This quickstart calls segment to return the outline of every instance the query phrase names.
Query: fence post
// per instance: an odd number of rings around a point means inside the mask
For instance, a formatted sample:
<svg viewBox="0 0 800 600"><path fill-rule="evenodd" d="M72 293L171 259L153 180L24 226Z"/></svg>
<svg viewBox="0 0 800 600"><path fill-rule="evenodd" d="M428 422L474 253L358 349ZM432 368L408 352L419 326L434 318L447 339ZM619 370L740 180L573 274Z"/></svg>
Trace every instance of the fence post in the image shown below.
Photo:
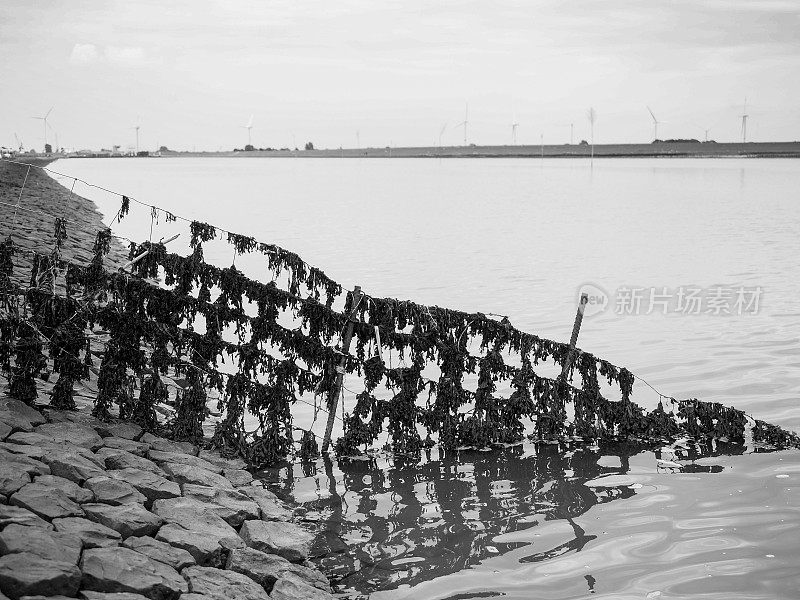
<svg viewBox="0 0 800 600"><path fill-rule="evenodd" d="M588 302L588 294L582 292L580 299L570 340L570 350L562 368L561 378L566 379L572 366L575 357L577 341L586 305Z"/></svg>
<svg viewBox="0 0 800 600"><path fill-rule="evenodd" d="M346 361L346 355L349 351L354 329L354 317L361 301L363 296L360 286L355 286L353 291L351 308L347 315L347 323L343 334L341 351L342 355L336 368L337 373L334 385L329 392L327 404L328 408L328 418L321 451L323 454L327 452L330 445L331 436L338 403L339 396L342 388Z"/></svg>

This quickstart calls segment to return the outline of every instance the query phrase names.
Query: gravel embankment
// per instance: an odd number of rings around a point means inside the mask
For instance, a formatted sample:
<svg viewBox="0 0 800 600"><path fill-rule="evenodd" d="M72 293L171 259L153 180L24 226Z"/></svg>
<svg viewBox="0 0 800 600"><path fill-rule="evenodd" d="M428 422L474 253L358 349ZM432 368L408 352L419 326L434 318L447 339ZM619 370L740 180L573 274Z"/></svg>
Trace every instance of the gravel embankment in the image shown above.
<svg viewBox="0 0 800 600"><path fill-rule="evenodd" d="M223 459L217 452L151 435L132 423L104 424L83 411L67 412L33 408L3 395L0 399L0 592L0 599L81 597L90 600L259 600L321 600L333 598L327 578L308 561L316 535L294 521L294 512L245 470L243 461Z"/></svg>
<svg viewBox="0 0 800 600"><path fill-rule="evenodd" d="M31 257L33 252L50 253L54 246L54 227L56 218L61 217L66 219L67 238L63 244L61 255L63 259L81 264L87 264L93 256L92 249L97 232L105 227L100 213L93 202L80 196L73 194L39 168L0 161L0 240L5 240L10 235L21 251L15 258L15 283L26 283L30 277ZM107 266L118 266L125 263L127 255L121 243L115 242L106 260ZM22 159L39 166L47 166L48 160Z"/></svg>
<svg viewBox="0 0 800 600"><path fill-rule="evenodd" d="M319 536L298 523L299 517L247 471L242 460L226 460L214 451L157 437L130 423L106 424L90 416L94 388L79 384L76 395L80 411L59 412L38 404L36 409L7 396L5 380L0 383L0 600L82 598L89 600L261 600L331 600L329 581L309 560ZM24 286L29 282L32 252L49 253L53 247L55 218L67 218L67 237L61 257L84 265L90 261L96 232L105 226L93 202L71 193L39 169L0 161L0 240L10 236L21 251L15 256L14 282ZM126 261L125 248L115 242L105 264L112 268ZM53 383L39 382L39 395L44 400Z"/></svg>

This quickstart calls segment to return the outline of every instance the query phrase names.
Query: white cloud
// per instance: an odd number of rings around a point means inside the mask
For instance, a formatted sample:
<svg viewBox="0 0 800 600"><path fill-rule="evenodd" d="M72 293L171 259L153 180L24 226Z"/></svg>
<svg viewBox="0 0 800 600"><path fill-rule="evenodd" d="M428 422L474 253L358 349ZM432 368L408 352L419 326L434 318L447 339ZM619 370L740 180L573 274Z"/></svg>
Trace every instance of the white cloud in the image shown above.
<svg viewBox="0 0 800 600"><path fill-rule="evenodd" d="M84 44L76 43L73 48L70 57L70 62L74 64L96 63L99 58L97 47L93 44Z"/></svg>
<svg viewBox="0 0 800 600"><path fill-rule="evenodd" d="M108 46L105 50L105 56L107 61L111 63L132 66L140 65L145 63L146 57L144 49L140 47L126 47Z"/></svg>
<svg viewBox="0 0 800 600"><path fill-rule="evenodd" d="M127 46L113 46L99 47L93 44L76 43L73 48L69 59L71 63L76 65L85 64L105 63L116 66L139 66L145 64L147 61L146 53L142 47Z"/></svg>

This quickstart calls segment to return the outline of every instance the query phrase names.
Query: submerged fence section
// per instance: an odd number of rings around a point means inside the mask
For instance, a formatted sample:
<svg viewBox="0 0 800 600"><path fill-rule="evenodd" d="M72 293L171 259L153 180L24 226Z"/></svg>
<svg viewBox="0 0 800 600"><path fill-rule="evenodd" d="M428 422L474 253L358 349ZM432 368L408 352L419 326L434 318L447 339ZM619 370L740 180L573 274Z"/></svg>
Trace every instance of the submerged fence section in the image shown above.
<svg viewBox="0 0 800 600"><path fill-rule="evenodd" d="M149 430L181 440L202 438L210 390L217 390L221 417L214 430L213 443L227 455L239 455L255 466L272 464L297 451L304 459L320 453L315 434L293 428L292 405L310 396L333 418L345 373L359 378L363 386L350 413L343 416L344 434L334 445L337 455L357 455L385 435L394 452L413 456L436 442L445 450L520 442L527 433L540 440L614 438L657 442L672 437L712 437L742 444L746 437L775 446L800 446L799 436L718 403L670 399L648 412L631 400L634 377L631 372L574 347L518 330L505 318L371 296L356 288L352 293L290 251L187 218L191 252L184 256L169 252L165 242L130 243L128 264L114 271L103 263L113 241L109 229L98 232L91 262L82 264L62 260L60 248L69 231L65 218L56 218L52 246L27 258L33 264L28 285L15 284L16 259L21 251L11 235L0 244L0 370L8 378L10 395L31 404L38 398L37 380L51 372L58 375L49 403L57 409L74 409L74 385L95 376L97 391L92 414L101 419L129 418ZM269 283L251 279L235 267L221 268L204 261L203 245L221 237L240 254L260 254L274 277ZM544 362L557 367L561 375L551 379L540 374ZM133 199L123 196L116 220L126 217ZM620 394L611 400L600 393L604 380ZM183 219L157 207L144 205L169 220ZM400 366L390 366L384 358L390 351L401 358ZM170 405L170 418L158 418L157 406ZM477 388L467 389L465 376L477 376ZM501 385L512 391L505 397L497 392Z"/></svg>

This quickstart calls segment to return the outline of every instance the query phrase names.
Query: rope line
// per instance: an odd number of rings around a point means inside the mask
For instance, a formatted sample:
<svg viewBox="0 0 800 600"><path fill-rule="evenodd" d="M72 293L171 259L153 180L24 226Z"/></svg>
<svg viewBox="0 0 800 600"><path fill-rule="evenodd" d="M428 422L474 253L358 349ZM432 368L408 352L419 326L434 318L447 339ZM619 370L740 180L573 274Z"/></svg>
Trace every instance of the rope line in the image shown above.
<svg viewBox="0 0 800 600"><path fill-rule="evenodd" d="M31 166L29 164L28 166L24 180L18 196L13 219L12 234L15 232L17 224L17 214L20 206L21 200L30 171Z"/></svg>
<svg viewBox="0 0 800 600"><path fill-rule="evenodd" d="M89 182L82 179L61 173L47 167L3 158L0 161L23 166L27 166L29 171L31 167L37 168L52 174L67 178L71 178L85 185L119 197L126 197L130 200L142 206L150 208L153 211L158 211L163 212L179 220L189 223L197 221L183 216L156 205L151 204L113 190ZM245 236L216 225L208 223L220 232L227 234L245 237L253 237L251 236ZM312 266L305 261L302 261L308 267ZM259 243L265 244L259 240L255 240ZM119 218L119 211L115 218ZM273 254L274 251L267 251Z"/></svg>
<svg viewBox="0 0 800 600"><path fill-rule="evenodd" d="M19 211L26 212L33 214L43 214L49 217L53 217L54 216L42 209L32 209L1 201L0 202L0 206L4 206L12 208L17 208ZM73 225L83 226L86 224L81 222L70 219L64 218L64 222ZM126 237L114 234L111 234L112 237L132 243L134 241Z"/></svg>
<svg viewBox="0 0 800 600"><path fill-rule="evenodd" d="M80 182L90 187L96 188L114 195L123 196L123 194L88 182L82 179L61 173L43 166L5 159L0 159L4 162L20 165L28 167L23 184L23 190L30 171L30 167L34 167L65 178L72 179L72 185L68 199L72 197L76 182ZM142 206L150 207L150 234L149 238L152 243L153 229L153 225L156 219L159 211L170 214L188 223L195 221L173 213L156 205L148 204L130 196L125 196L129 199ZM676 399L672 396L664 394L635 372L631 371L635 378L643 383L657 394L660 399L666 399L676 402ZM15 205L0 201L0 205L10 207L33 214L44 214L48 216L53 216L42 209L35 210L23 207L18 204ZM502 315L498 313L487 312L482 314L493 317L508 318L508 315ZM115 238L125 241L129 243L134 243L132 239L122 236L110 234ZM19 248L15 251L35 256L37 252ZM301 302L312 302L311 300L297 296L292 295L292 298ZM64 219L65 222L74 225L82 225L79 222L68 219ZM233 233L220 227L214 226L217 229L225 233ZM468 331L469 326L459 335L459 339ZM391 349L389 349L389 364L391 370ZM359 300L358 304L360 305L366 294L363 294ZM316 407L323 412L329 413L320 406ZM18 202L22 198L22 188L19 195ZM432 380L422 377L424 381L430 382ZM234 249L234 261L237 254L235 247ZM77 264L70 261L64 261L68 264ZM115 218L119 218L119 210ZM315 406L307 402L310 406ZM352 390L347 390L353 393Z"/></svg>
<svg viewBox="0 0 800 600"><path fill-rule="evenodd" d="M16 231L18 220L18 212L22 211L30 213L50 215L42 209L33 210L22 206L21 201L32 166L58 177L73 179L72 185L62 207L62 220L73 225L83 225L85 224L64 217L69 203L74 193L74 188L77 182L112 195L126 198L141 206L150 208L151 217L149 239L152 243L154 226L158 221L158 213L162 212L168 215L168 220L178 219L187 223L193 223L197 221L177 214L156 205L148 203L76 177L64 174L47 167L4 158L0 161L27 167L24 179L15 205L0 201L0 205L14 208L12 234ZM662 392L636 373L631 372L634 376L636 381L640 381L659 396L659 400L666 399L677 402L675 398ZM331 413L316 402L312 403L296 396L296 400L314 408L314 425L318 411L328 414ZM342 418L335 414L335 418L344 422L345 410L345 390L357 396L356 393L342 385L340 389L342 408ZM196 365L179 359L181 365L194 368L208 375L206 371ZM231 235L241 235L219 226L211 225L217 231ZM43 339L52 344L52 340L48 338L31 323L25 320ZM483 313L483 315L507 319L508 316L495 313ZM112 234L112 237L134 243L129 238ZM458 341L468 332L473 320L459 336ZM112 220L112 224L121 218L121 208ZM391 370L392 360L392 351L389 347L389 365ZM264 253L276 253L284 249L272 250L267 249ZM312 300L293 296L298 301L306 302ZM234 264L239 252L234 248L233 260ZM353 311L354 312L366 295L362 295ZM79 311L88 311L88 302ZM233 377L228 373L217 372L226 377ZM87 385L86 389L96 393L98 392ZM303 260L299 259L307 267L312 266ZM175 389L184 389L173 382ZM176 380L166 375L166 379ZM431 381L426 378L421 379L425 381ZM70 356L77 357L67 352Z"/></svg>
<svg viewBox="0 0 800 600"><path fill-rule="evenodd" d="M20 320L28 325L45 341L52 345L52 340L39 330L34 323L27 319ZM308 401L300 397L295 397L296 400L329 415L329 411L322 407ZM165 374L160 374L161 377L165 377L173 382L166 384L178 390L183 390L183 387L175 383L175 378ZM204 374L209 376L209 372L189 362L180 361L183 366L194 368ZM99 393L99 391L91 387L85 383L80 383L81 386L95 393ZM61 348L62 352L80 361L80 357ZM231 377L233 375L221 372L217 372L222 376L227 377ZM334 417L343 423L344 419L334 414ZM0 374L8 380L9 376L4 373L0 372Z"/></svg>

